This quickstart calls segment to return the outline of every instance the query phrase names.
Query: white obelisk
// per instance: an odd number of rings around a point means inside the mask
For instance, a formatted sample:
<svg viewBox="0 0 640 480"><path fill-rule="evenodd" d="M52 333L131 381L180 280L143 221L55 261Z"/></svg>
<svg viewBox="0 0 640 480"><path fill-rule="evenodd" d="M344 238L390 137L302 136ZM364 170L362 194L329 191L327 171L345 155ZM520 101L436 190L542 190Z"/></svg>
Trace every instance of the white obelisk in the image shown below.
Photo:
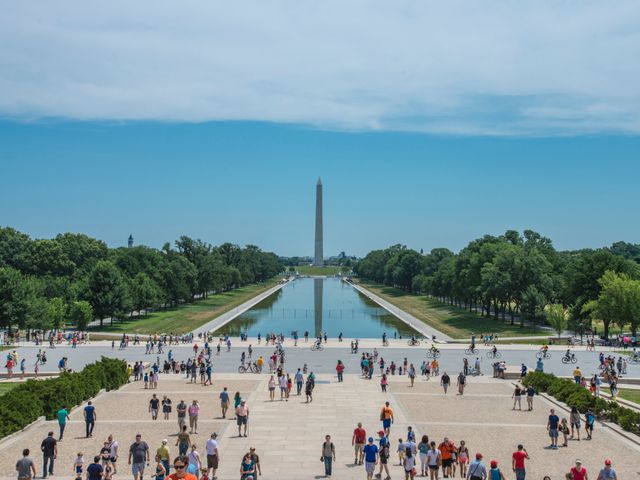
<svg viewBox="0 0 640 480"><path fill-rule="evenodd" d="M322 184L319 177L316 187L316 212L315 235L315 245L314 266L324 266L323 255L323 205Z"/></svg>

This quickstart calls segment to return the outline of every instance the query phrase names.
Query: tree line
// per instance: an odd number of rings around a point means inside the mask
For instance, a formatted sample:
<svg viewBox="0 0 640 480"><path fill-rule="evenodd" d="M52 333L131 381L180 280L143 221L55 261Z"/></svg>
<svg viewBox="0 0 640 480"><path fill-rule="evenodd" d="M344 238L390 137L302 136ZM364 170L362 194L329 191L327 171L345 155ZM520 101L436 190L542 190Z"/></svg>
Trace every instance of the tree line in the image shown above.
<svg viewBox="0 0 640 480"><path fill-rule="evenodd" d="M275 254L261 251L257 246L249 245L243 248L229 243L215 246L182 235L173 245L166 243L160 250L144 246L128 248L110 248L102 241L83 234L71 233L58 234L54 239L32 239L27 235L9 227L0 228L0 328L8 329L15 328L41 330L57 329L69 321L82 331L91 320L99 319L101 327L105 318L122 319L136 311L143 315L151 310L171 307L216 293L268 279L280 273L283 267Z"/></svg>
<svg viewBox="0 0 640 480"><path fill-rule="evenodd" d="M424 293L450 304L512 323L529 321L536 324L549 323L558 331L569 328L580 334L590 331L593 320L601 320L604 326L603 336L607 339L612 323L622 329L629 327L635 336L640 320L640 246L618 241L609 248L557 251L549 239L529 229L521 233L510 230L499 236L487 235L472 241L457 254L445 248L436 248L426 254L398 245L370 252L354 266L354 271L362 278L416 293Z"/></svg>

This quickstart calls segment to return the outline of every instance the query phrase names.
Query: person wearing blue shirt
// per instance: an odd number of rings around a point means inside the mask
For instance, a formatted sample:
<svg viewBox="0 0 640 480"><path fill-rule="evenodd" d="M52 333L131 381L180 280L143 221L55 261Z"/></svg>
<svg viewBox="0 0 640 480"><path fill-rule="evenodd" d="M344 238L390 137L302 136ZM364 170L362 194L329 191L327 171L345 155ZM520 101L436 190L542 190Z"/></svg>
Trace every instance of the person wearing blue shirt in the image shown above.
<svg viewBox="0 0 640 480"><path fill-rule="evenodd" d="M373 437L369 437L367 445L366 444L364 448L365 466L365 470L367 474L367 480L372 480L377 462L379 449L375 444Z"/></svg>
<svg viewBox="0 0 640 480"><path fill-rule="evenodd" d="M91 437L95 424L97 418L95 408L89 400L87 404L84 409L84 416L86 428L86 438Z"/></svg>

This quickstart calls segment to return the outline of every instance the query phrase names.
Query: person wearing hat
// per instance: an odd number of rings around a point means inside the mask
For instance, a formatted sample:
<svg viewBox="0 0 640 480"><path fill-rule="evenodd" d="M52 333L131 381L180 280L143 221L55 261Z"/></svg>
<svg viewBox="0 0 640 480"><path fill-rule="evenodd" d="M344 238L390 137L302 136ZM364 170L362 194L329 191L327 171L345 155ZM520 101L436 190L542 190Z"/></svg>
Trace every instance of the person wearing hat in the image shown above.
<svg viewBox="0 0 640 480"><path fill-rule="evenodd" d="M489 479L490 480L505 480L504 476L498 467L498 462L495 460L491 460L490 464Z"/></svg>
<svg viewBox="0 0 640 480"><path fill-rule="evenodd" d="M573 480L588 480L587 470L583 465L581 459L576 459L575 466L571 468L570 472L572 476Z"/></svg>
<svg viewBox="0 0 640 480"><path fill-rule="evenodd" d="M604 468L600 470L597 480L617 480L617 476L616 472L612 467L612 463L610 459L606 459Z"/></svg>
<svg viewBox="0 0 640 480"><path fill-rule="evenodd" d="M487 480L487 473L486 468L482 461L483 455L479 452L475 454L475 459L469 466L466 478L468 480Z"/></svg>
<svg viewBox="0 0 640 480"><path fill-rule="evenodd" d="M376 474L376 478L382 478L382 471L385 470L386 475L385 480L390 480L390 474L388 466L388 460L390 456L390 446L389 439L385 435L384 429L378 432L379 438L379 452L380 468L378 474Z"/></svg>
<svg viewBox="0 0 640 480"><path fill-rule="evenodd" d="M217 479L215 475L218 468L219 460L218 450L217 433L213 432L210 436L206 443L206 449L207 467L206 471L208 476L210 480L214 480Z"/></svg>
<svg viewBox="0 0 640 480"><path fill-rule="evenodd" d="M373 437L368 437L368 443L364 446L363 453L364 451L365 469L367 476L367 480L372 480L378 459L379 451L378 446L375 445Z"/></svg>
<svg viewBox="0 0 640 480"><path fill-rule="evenodd" d="M160 446L155 453L159 456L164 467L167 475L169 474L170 460L170 450L168 446L168 439L163 439Z"/></svg>

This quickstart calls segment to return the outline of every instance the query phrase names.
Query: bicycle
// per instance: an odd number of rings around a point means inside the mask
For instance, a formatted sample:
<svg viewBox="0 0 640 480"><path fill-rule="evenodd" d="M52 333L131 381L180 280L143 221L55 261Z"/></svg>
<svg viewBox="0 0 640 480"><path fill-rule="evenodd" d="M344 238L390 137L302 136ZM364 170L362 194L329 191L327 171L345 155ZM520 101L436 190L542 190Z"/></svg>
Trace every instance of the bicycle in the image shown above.
<svg viewBox="0 0 640 480"><path fill-rule="evenodd" d="M316 344L314 343L311 347L311 351L321 351L325 348L321 345L323 344Z"/></svg>
<svg viewBox="0 0 640 480"><path fill-rule="evenodd" d="M260 373L259 369L255 363L245 365L243 364L238 367L238 373Z"/></svg>
<svg viewBox="0 0 640 480"><path fill-rule="evenodd" d="M629 363L640 363L640 355L634 355L629 358Z"/></svg>
<svg viewBox="0 0 640 480"><path fill-rule="evenodd" d="M435 359L439 358L441 354L439 350L428 350L426 354L427 358L431 358Z"/></svg>
<svg viewBox="0 0 640 480"><path fill-rule="evenodd" d="M421 342L417 339L413 340L414 339L411 339L407 342L409 346L419 346Z"/></svg>
<svg viewBox="0 0 640 480"><path fill-rule="evenodd" d="M494 359L501 358L501 352L497 351L495 352L491 350L487 352L487 357L490 359Z"/></svg>
<svg viewBox="0 0 640 480"><path fill-rule="evenodd" d="M540 351L536 353L536 358L541 359L549 359L551 358L551 354L548 352L544 351Z"/></svg>
<svg viewBox="0 0 640 480"><path fill-rule="evenodd" d="M476 348L468 348L465 350L465 354L468 355L476 354L478 353L478 349Z"/></svg>
<svg viewBox="0 0 640 480"><path fill-rule="evenodd" d="M569 363L573 364L577 363L577 359L574 354L570 356L564 355L561 360L563 364L569 364Z"/></svg>

